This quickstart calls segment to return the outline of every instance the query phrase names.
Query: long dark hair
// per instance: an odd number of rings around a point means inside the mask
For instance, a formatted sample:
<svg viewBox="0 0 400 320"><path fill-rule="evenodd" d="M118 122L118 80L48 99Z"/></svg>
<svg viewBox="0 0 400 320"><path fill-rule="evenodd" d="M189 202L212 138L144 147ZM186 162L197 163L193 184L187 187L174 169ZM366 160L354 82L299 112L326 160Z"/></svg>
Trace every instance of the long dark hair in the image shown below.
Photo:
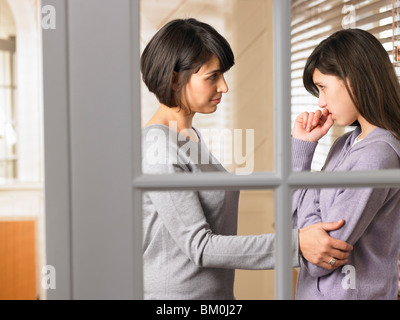
<svg viewBox="0 0 400 320"><path fill-rule="evenodd" d="M348 92L358 112L371 124L389 131L400 140L400 85L393 66L387 53L380 42L369 32L358 29L346 29L335 33L320 43L307 60L303 76L303 83L308 92L318 97L318 90L313 81L313 75L316 68L323 74L333 75L344 81Z"/></svg>
<svg viewBox="0 0 400 320"><path fill-rule="evenodd" d="M154 93L160 102L169 107L182 106L181 100L183 88L187 83L191 74L198 72L202 65L204 64L214 55L218 58L220 65L220 70L222 73L228 71L234 64L234 55L227 40L208 24L200 22L192 18L190 19L177 19L169 22L158 31L147 45L141 57L141 65L142 77L150 92Z"/></svg>

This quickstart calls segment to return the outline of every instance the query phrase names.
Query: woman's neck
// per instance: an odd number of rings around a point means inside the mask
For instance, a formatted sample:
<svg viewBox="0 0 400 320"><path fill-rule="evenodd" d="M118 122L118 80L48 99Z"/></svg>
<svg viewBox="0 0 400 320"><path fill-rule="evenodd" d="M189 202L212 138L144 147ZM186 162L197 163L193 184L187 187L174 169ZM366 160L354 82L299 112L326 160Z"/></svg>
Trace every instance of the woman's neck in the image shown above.
<svg viewBox="0 0 400 320"><path fill-rule="evenodd" d="M165 105L161 104L156 112L146 125L147 126L153 124L162 124L167 126L175 130L182 135L193 141L199 142L199 139L192 127L192 121L195 113L188 114L188 113L185 109L177 107L169 107Z"/></svg>

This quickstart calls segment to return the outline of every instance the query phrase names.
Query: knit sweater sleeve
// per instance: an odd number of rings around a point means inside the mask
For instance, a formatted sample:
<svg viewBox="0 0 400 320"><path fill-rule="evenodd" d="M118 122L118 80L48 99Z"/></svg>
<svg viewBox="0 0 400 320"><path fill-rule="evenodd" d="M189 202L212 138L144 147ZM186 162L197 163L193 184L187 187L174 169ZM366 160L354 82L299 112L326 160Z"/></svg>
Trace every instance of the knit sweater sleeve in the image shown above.
<svg viewBox="0 0 400 320"><path fill-rule="evenodd" d="M341 219L345 219L345 225L341 228L334 231L328 232L331 237L344 241L353 246L366 230L377 213L384 203L389 193L389 189L359 188L361 189L344 189L338 194L328 212L329 220L324 222L335 221ZM315 265L302 258L302 263L306 268L311 276L316 277L321 277L333 272ZM314 223L323 222L319 211L315 211L310 217Z"/></svg>
<svg viewBox="0 0 400 320"><path fill-rule="evenodd" d="M294 172L303 171L311 171L311 165L314 153L316 148L318 144L317 142L310 142L294 138L292 138L292 169Z"/></svg>
<svg viewBox="0 0 400 320"><path fill-rule="evenodd" d="M145 204L152 207L148 210L155 210L160 220L177 246L196 266L231 269L274 269L275 234L252 235L244 236L216 234L210 227L200 200L198 191L152 191L146 193L152 202ZM171 180L175 174L190 174L185 164L172 164L143 161L143 174L171 174ZM293 266L299 266L298 247L298 230L292 230Z"/></svg>
<svg viewBox="0 0 400 320"><path fill-rule="evenodd" d="M292 138L292 169L294 172L303 171L311 171L311 165L314 153L318 143L304 141L298 139ZM298 217L298 205L302 196L303 196L305 189L297 189L293 191L292 198L292 220L293 228L299 228L297 221Z"/></svg>
<svg viewBox="0 0 400 320"><path fill-rule="evenodd" d="M149 197L163 224L176 244L193 263L200 267L208 267L234 269L270 269L274 268L275 234L269 234L242 236L232 235L223 235L215 234L207 222L197 191L164 191L162 192L148 192ZM298 253L298 234L297 230L292 230L293 266L299 266ZM174 170L179 172L179 167L175 167Z"/></svg>

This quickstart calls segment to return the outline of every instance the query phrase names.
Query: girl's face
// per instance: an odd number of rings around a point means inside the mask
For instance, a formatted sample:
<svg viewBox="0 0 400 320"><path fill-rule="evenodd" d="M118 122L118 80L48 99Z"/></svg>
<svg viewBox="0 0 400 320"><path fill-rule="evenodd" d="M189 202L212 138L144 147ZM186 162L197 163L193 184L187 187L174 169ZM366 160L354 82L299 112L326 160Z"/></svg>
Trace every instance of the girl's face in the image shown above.
<svg viewBox="0 0 400 320"><path fill-rule="evenodd" d="M228 92L228 88L224 78L224 76L220 69L220 65L219 61L215 55L213 55L208 62L203 65L198 72L191 75L185 88L182 101L184 105L189 106L192 112L196 112L206 114L212 113L216 111L217 105L221 102L222 94Z"/></svg>
<svg viewBox="0 0 400 320"><path fill-rule="evenodd" d="M326 108L332 115L337 124L341 126L345 126L350 125L358 119L360 115L353 103L343 81L332 75L326 75L322 73L316 68L313 75L313 81L319 91L319 108Z"/></svg>

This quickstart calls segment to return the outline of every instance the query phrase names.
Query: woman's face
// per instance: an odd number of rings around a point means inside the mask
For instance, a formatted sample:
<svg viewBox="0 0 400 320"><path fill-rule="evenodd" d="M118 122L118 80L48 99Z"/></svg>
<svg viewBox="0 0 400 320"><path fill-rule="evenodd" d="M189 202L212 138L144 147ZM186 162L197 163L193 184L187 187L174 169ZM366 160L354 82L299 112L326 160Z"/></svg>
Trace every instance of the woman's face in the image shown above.
<svg viewBox="0 0 400 320"><path fill-rule="evenodd" d="M345 126L350 125L357 120L360 116L352 101L343 81L335 76L331 75L326 75L322 73L316 68L313 75L313 81L319 91L319 108L326 108L332 115L337 124L341 126Z"/></svg>
<svg viewBox="0 0 400 320"><path fill-rule="evenodd" d="M213 55L208 62L203 65L198 72L191 75L183 93L183 97L182 101L185 106L189 106L192 112L195 112L207 114L215 112L219 103L221 102L222 94L228 92L228 88L224 78L224 76L220 69L220 65L219 61L215 55Z"/></svg>

